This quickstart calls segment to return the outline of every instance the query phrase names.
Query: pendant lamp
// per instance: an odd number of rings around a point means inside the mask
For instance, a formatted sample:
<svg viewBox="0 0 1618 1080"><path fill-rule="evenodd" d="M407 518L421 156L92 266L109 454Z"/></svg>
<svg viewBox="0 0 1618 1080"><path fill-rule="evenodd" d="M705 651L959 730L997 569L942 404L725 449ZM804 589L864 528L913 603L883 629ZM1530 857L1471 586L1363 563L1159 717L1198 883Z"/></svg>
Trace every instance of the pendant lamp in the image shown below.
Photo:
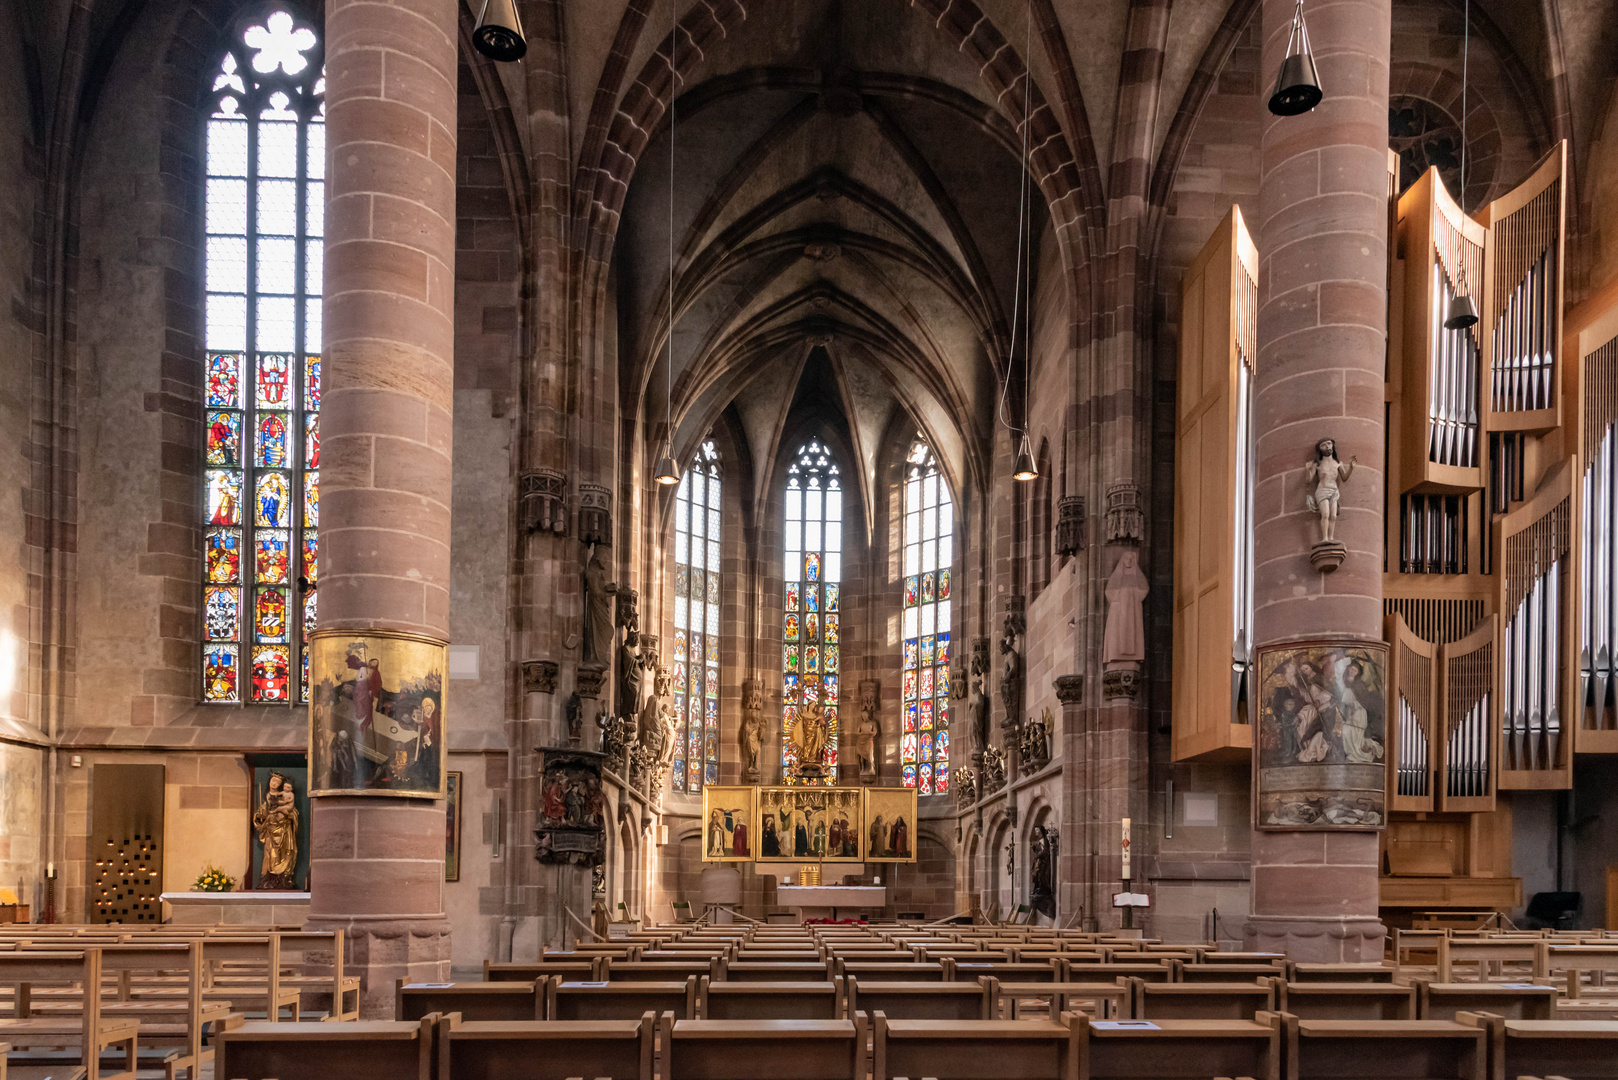
<svg viewBox="0 0 1618 1080"><path fill-rule="evenodd" d="M1448 330L1464 330L1476 325L1480 320L1474 300L1469 293L1463 254L1461 262L1458 293L1448 303L1444 327ZM1463 88L1461 148L1461 176L1458 202L1463 215L1465 200L1467 141L1467 105L1469 42L1469 0L1465 5L1463 36Z"/></svg>
<svg viewBox="0 0 1618 1080"><path fill-rule="evenodd" d="M660 459L654 478L656 483L666 486L670 486L678 484L681 478L678 468L671 454L666 452Z"/></svg>
<svg viewBox="0 0 1618 1080"><path fill-rule="evenodd" d="M1031 452L1031 443L1028 435L1025 431L1021 437L1013 473L1013 479L1022 482L1030 481L1038 478L1039 473Z"/></svg>
<svg viewBox="0 0 1618 1080"><path fill-rule="evenodd" d="M678 42L677 0L670 0L670 66L672 79L669 92L669 224L668 311L668 353L665 371L665 413L670 430L664 453L658 463L654 476L655 483L664 487L680 484L681 475L672 453L673 414L672 407L672 374L674 359L675 224L675 131L674 98L678 82L675 50Z"/></svg>
<svg viewBox="0 0 1618 1080"><path fill-rule="evenodd" d="M1272 114L1279 116L1296 116L1312 110L1324 97L1310 47L1307 28L1303 14L1303 0L1298 0L1285 54L1274 89L1267 105Z"/></svg>
<svg viewBox="0 0 1618 1080"><path fill-rule="evenodd" d="M473 36L473 43L480 53L498 62L514 62L522 58L528 49L516 6L515 0L485 0Z"/></svg>

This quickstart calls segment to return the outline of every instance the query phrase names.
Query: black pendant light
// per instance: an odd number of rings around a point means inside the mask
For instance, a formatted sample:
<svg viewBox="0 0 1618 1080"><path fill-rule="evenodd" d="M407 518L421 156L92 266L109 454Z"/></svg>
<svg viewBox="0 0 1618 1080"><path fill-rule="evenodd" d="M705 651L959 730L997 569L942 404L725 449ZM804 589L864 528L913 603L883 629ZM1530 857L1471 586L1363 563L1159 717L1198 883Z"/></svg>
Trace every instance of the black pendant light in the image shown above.
<svg viewBox="0 0 1618 1080"><path fill-rule="evenodd" d="M1480 320L1475 303L1469 292L1465 269L1465 258L1463 253L1460 264L1458 290L1447 306L1446 316L1443 326L1449 330L1464 330L1475 326ZM1464 5L1463 53L1463 88L1460 178L1460 188L1457 201L1463 215L1465 214L1467 138L1467 94L1469 47L1469 0Z"/></svg>
<svg viewBox="0 0 1618 1080"><path fill-rule="evenodd" d="M485 0L473 36L474 45L481 54L500 62L514 62L526 55L527 47L515 0Z"/></svg>
<svg viewBox="0 0 1618 1080"><path fill-rule="evenodd" d="M1276 116L1296 116L1312 110L1324 97L1310 46L1308 32L1303 13L1303 0L1298 0L1288 41L1286 55L1280 68L1275 86L1268 103L1269 110Z"/></svg>
<svg viewBox="0 0 1618 1080"><path fill-rule="evenodd" d="M1013 479L1017 481L1030 481L1038 478L1038 469L1031 452L1031 443L1028 435L1025 431L1021 437L1018 453L1014 464Z"/></svg>
<svg viewBox="0 0 1618 1080"><path fill-rule="evenodd" d="M672 411L672 371L674 363L675 215L675 122L674 103L678 80L675 56L678 35L677 0L670 0L671 27L670 56L671 81L669 91L669 216L668 345L665 386L665 414L668 431L663 454L658 463L654 477L656 483L663 486L673 486L681 483L681 475L672 451L673 418Z"/></svg>

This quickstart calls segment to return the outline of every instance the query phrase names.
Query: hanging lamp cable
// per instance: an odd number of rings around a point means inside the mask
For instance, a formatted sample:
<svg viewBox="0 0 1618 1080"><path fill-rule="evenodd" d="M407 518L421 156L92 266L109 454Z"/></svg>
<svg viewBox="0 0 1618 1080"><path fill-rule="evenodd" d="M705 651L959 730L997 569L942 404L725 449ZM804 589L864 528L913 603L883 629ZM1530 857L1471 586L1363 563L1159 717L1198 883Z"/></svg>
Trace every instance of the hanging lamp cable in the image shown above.
<svg viewBox="0 0 1618 1080"><path fill-rule="evenodd" d="M1031 68L1032 0L1028 1L1026 13L1024 99L1021 140L1019 202L1016 263L1014 281L1014 304L1011 322L1011 333L1006 366L1006 377L1000 394L998 419L1008 430L1024 434L1025 430L1012 424L1006 413L1013 364L1016 354L1017 330L1022 317L1024 280L1025 235L1030 231L1027 225L1030 176L1028 157L1032 72ZM1028 334L1025 329L1023 345L1025 362L1025 414L1027 405ZM1027 246L1031 263L1031 236L1027 236Z"/></svg>

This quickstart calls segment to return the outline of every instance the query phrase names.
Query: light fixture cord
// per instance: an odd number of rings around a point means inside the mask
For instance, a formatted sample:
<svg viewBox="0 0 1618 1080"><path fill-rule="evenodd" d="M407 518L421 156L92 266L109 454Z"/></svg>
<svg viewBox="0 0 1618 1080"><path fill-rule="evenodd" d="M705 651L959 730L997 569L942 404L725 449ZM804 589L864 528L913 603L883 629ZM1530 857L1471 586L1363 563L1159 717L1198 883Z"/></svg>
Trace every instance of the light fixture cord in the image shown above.
<svg viewBox="0 0 1618 1080"><path fill-rule="evenodd" d="M670 215L668 236L669 254L668 317L668 360L666 368L665 399L666 454L672 460L673 417L672 412L672 370L674 362L674 342L675 240L675 98L677 90L677 69L676 56L678 29L677 14L678 0L670 0L671 29L670 50L670 65L671 73L669 111L669 211Z"/></svg>
<svg viewBox="0 0 1618 1080"><path fill-rule="evenodd" d="M1027 7L1025 43L1025 78L1020 161L1022 172L1019 194L1019 206L1016 263L1014 282L1014 305L1011 322L1011 337L1007 361L1006 376L999 402L999 420L1009 430L1025 434L1025 430L1012 425L1005 412L1016 349L1017 329L1022 317L1024 253L1024 237L1028 229L1025 223L1029 193L1030 171L1028 167L1028 131L1031 123L1030 110L1032 73L1031 61L1032 0L1028 1ZM1024 338L1025 368L1025 414L1027 407L1027 393L1028 335L1025 329ZM1031 262L1031 235L1027 243Z"/></svg>
<svg viewBox="0 0 1618 1080"><path fill-rule="evenodd" d="M1460 186L1459 201L1461 212L1465 213L1467 170L1468 85L1470 12L1470 0L1465 0L1463 11L1463 92L1462 98Z"/></svg>

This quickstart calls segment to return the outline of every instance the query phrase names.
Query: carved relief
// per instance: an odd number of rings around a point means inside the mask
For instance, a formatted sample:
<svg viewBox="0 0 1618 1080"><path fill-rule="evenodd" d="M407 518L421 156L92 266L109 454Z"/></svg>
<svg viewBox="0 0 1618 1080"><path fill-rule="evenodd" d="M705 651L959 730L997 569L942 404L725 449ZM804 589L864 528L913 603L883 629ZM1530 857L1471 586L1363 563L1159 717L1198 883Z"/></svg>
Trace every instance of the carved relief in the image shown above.
<svg viewBox="0 0 1618 1080"><path fill-rule="evenodd" d="M581 542L589 544L612 545L611 496L608 488L594 484L579 484L578 532Z"/></svg>
<svg viewBox="0 0 1618 1080"><path fill-rule="evenodd" d="M559 536L565 534L567 517L565 496L566 482L562 473L546 469L537 469L522 474L519 480L519 519L524 530L529 533L548 533Z"/></svg>
<svg viewBox="0 0 1618 1080"><path fill-rule="evenodd" d="M555 692L559 671L558 662L546 660L530 660L522 663L523 688L526 693L540 693L551 694Z"/></svg>
<svg viewBox="0 0 1618 1080"><path fill-rule="evenodd" d="M1107 492L1107 506L1105 522L1106 538L1107 543L1140 544L1143 533L1143 514L1138 486L1130 481L1110 486Z"/></svg>

